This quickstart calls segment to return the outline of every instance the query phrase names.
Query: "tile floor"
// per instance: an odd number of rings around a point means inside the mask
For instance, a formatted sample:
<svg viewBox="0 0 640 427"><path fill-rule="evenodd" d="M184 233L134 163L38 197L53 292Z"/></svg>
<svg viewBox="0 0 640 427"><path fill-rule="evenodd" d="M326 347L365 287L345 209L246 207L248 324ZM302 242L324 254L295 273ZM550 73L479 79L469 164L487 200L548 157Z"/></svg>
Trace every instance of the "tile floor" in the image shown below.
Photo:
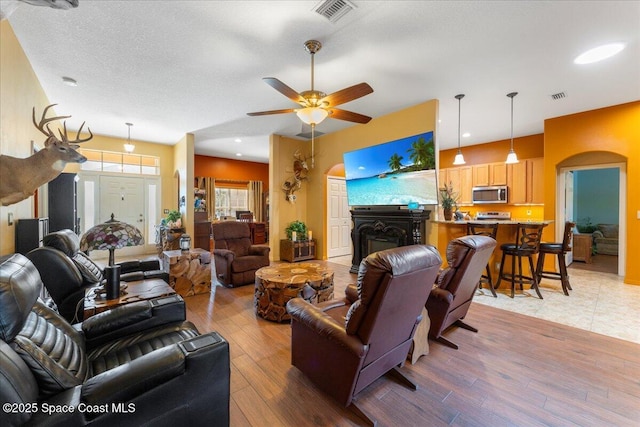
<svg viewBox="0 0 640 427"><path fill-rule="evenodd" d="M488 289L479 289L474 302L555 322L632 342L640 343L640 286L624 284L622 277L615 274L569 268L571 288L570 296L564 295L559 281L543 279L539 287L544 298L540 300L533 291L525 288L524 292L517 290L514 299L509 298L510 288L504 282L497 291L497 298L494 298ZM351 267L351 256L331 258L327 261Z"/></svg>

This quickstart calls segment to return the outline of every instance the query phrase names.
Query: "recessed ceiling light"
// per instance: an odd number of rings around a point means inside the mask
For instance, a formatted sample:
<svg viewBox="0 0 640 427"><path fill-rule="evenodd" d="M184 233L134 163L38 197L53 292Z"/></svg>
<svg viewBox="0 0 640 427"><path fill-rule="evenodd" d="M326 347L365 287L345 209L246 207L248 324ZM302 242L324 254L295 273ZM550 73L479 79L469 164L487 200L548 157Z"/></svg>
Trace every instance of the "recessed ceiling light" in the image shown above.
<svg viewBox="0 0 640 427"><path fill-rule="evenodd" d="M239 143L243 141L239 138L236 138L234 141L237 143Z"/></svg>
<svg viewBox="0 0 640 427"><path fill-rule="evenodd" d="M68 77L62 77L63 84L73 87L76 87L78 84L76 80L72 78Z"/></svg>
<svg viewBox="0 0 640 427"><path fill-rule="evenodd" d="M470 137L470 133L468 132L465 133L464 134L463 132L462 137L466 138Z"/></svg>
<svg viewBox="0 0 640 427"><path fill-rule="evenodd" d="M236 156L241 157L242 155L242 153L236 153Z"/></svg>
<svg viewBox="0 0 640 427"><path fill-rule="evenodd" d="M579 64L588 64L600 61L608 58L618 53L624 49L624 43L613 43L594 48L587 51L575 58L574 63Z"/></svg>

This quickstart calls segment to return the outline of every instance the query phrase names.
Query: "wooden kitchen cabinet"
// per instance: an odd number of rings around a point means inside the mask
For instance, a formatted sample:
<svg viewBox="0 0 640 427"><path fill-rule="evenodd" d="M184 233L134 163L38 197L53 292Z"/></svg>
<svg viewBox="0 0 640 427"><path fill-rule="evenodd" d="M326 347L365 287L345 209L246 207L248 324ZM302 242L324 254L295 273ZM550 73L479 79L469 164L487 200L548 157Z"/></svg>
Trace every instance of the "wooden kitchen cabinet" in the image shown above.
<svg viewBox="0 0 640 427"><path fill-rule="evenodd" d="M543 158L534 158L532 159L522 159L519 163L508 165L508 184L510 193L509 198L509 203L514 204L544 204L544 189L543 184L544 180L543 173L544 165Z"/></svg>
<svg viewBox="0 0 640 427"><path fill-rule="evenodd" d="M479 186L484 186L507 185L507 165L502 162L498 162L492 163L474 165L472 167L473 178L472 187Z"/></svg>
<svg viewBox="0 0 640 427"><path fill-rule="evenodd" d="M439 188L443 187L445 183L452 186L455 193L459 194L458 204L461 205L472 204L472 189L473 185L472 178L472 166L463 166L461 167L457 167L440 169L439 174Z"/></svg>

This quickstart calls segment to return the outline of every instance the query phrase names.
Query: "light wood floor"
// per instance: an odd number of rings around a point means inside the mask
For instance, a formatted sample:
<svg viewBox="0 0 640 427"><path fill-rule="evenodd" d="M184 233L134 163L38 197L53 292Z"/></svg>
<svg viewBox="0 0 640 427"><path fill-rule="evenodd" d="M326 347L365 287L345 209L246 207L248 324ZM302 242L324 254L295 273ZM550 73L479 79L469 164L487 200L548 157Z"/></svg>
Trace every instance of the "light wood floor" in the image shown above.
<svg viewBox="0 0 640 427"><path fill-rule="evenodd" d="M461 329L452 329L445 335L461 347L457 351L431 341L430 354L419 359L415 365L407 363L403 369L421 387L413 392L391 378L382 377L358 395L360 406L376 418L381 426L640 426L640 345L626 341L479 304L473 304L466 321L480 329L477 334ZM217 287L214 294L186 297L188 317L202 331L217 330L229 341L231 352L231 426L352 426L362 424L358 418L319 390L299 371L290 365L290 325L273 323L256 317L253 307L253 285L232 289ZM347 266L329 263L335 274L336 296L342 297L346 284L355 281L355 275L349 274Z"/></svg>

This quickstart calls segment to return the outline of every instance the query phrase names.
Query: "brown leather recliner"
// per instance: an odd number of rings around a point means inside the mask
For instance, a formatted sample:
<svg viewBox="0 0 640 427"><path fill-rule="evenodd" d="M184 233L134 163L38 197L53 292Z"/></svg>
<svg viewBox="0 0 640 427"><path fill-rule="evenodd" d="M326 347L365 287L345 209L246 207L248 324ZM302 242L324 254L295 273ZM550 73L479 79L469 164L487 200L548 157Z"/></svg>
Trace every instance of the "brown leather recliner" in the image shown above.
<svg viewBox="0 0 640 427"><path fill-rule="evenodd" d="M214 257L217 279L226 286L231 287L255 283L255 273L258 269L269 265L269 247L262 245L252 245L249 224L245 222L231 221L212 223L212 231L215 244Z"/></svg>
<svg viewBox="0 0 640 427"><path fill-rule="evenodd" d="M469 235L452 240L448 245L446 255L448 266L440 273L430 294L425 306L428 312L431 323L429 334L430 338L457 349L457 345L442 337L442 333L449 327L454 324L474 332L478 330L460 320L465 317L470 306L480 279L490 257L496 245L496 241L490 237L478 235Z"/></svg>
<svg viewBox="0 0 640 427"><path fill-rule="evenodd" d="M287 303L287 310L292 318L292 363L313 381L318 387L344 405L349 406L360 416L371 422L373 421L352 402L355 396L376 379L388 372L401 376L406 383L417 386L395 368L404 364L417 326L421 320L422 309L442 262L440 255L434 247L426 245L412 245L382 251L371 254L360 263L357 286L352 284L346 288L346 298L313 305L301 298L294 298Z"/></svg>

